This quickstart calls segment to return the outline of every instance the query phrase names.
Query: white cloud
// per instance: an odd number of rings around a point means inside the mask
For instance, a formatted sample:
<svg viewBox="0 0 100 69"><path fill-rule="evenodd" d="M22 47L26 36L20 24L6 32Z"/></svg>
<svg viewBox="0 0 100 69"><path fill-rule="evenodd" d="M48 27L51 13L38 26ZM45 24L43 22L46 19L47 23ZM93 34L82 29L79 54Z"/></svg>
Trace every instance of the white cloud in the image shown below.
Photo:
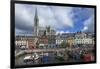
<svg viewBox="0 0 100 69"><path fill-rule="evenodd" d="M87 26L83 26L85 27L81 30L84 31L88 30L88 27Z"/></svg>
<svg viewBox="0 0 100 69"><path fill-rule="evenodd" d="M84 21L84 26L82 30L83 31L94 32L94 15L91 16L91 17Z"/></svg>
<svg viewBox="0 0 100 69"><path fill-rule="evenodd" d="M61 23L62 21L62 24L66 26L73 27L74 23L73 25L73 21L71 17L72 13L71 14L72 8L70 7L71 8L67 7L54 7L55 10L54 11L55 16Z"/></svg>
<svg viewBox="0 0 100 69"><path fill-rule="evenodd" d="M72 12L71 14L72 8L70 7L71 8L68 7L64 8L66 7L62 7L54 6L56 7L52 6L51 7L47 6L43 7L45 6L38 6L39 18L40 18L39 21L40 26L44 26L49 25L54 28L57 29L65 29L67 27L71 27L72 28L74 24L72 23L74 23L72 17L71 19L72 16Z"/></svg>
<svg viewBox="0 0 100 69"><path fill-rule="evenodd" d="M56 31L56 34L68 33L72 33L69 31Z"/></svg>

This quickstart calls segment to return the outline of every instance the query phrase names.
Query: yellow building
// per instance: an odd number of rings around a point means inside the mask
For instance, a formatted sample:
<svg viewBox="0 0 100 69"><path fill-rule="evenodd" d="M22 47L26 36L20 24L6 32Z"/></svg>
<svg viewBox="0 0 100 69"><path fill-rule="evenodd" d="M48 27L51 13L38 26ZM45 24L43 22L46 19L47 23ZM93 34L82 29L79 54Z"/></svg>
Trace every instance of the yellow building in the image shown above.
<svg viewBox="0 0 100 69"><path fill-rule="evenodd" d="M74 42L74 37L71 37L71 36L67 38L67 42L69 46L70 48Z"/></svg>

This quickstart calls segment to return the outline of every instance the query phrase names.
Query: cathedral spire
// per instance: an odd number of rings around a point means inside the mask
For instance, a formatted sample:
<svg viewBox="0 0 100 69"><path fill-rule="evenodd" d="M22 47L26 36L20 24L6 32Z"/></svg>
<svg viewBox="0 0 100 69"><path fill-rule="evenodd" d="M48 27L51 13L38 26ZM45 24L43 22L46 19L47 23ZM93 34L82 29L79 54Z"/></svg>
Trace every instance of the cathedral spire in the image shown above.
<svg viewBox="0 0 100 69"><path fill-rule="evenodd" d="M35 15L34 20L37 20L38 22L38 17L37 8L35 8Z"/></svg>
<svg viewBox="0 0 100 69"><path fill-rule="evenodd" d="M39 26L39 21L38 17L37 8L35 8L35 12L34 21L34 30L35 36L38 36Z"/></svg>

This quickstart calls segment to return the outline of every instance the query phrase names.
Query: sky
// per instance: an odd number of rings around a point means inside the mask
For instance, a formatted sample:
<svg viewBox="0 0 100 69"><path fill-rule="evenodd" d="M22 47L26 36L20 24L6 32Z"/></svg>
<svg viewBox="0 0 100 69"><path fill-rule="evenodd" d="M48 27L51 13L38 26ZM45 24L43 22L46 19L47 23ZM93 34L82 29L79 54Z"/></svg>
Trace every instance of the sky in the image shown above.
<svg viewBox="0 0 100 69"><path fill-rule="evenodd" d="M20 4L15 4L15 34L18 35L23 34L21 33L26 33L30 34L33 33L34 29L33 30L34 24L34 18L36 7L37 9L37 10L39 21L39 26L42 27L51 26L51 28L55 29L57 33L68 33L81 31L86 32L94 32L94 23L95 25L94 21L95 23L94 18L94 8L78 7L71 7L67 6L69 7L65 6L67 7L61 6L54 6L40 5Z"/></svg>

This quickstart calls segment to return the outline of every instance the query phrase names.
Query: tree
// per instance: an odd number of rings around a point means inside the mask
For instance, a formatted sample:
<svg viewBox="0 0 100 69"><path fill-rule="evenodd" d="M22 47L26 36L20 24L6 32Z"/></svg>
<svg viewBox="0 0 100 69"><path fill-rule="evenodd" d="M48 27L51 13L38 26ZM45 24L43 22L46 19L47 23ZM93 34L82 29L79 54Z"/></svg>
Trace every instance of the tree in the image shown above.
<svg viewBox="0 0 100 69"><path fill-rule="evenodd" d="M66 47L66 42L63 41L61 44L61 47L64 48Z"/></svg>
<svg viewBox="0 0 100 69"><path fill-rule="evenodd" d="M46 29L44 32L44 37L46 34Z"/></svg>
<svg viewBox="0 0 100 69"><path fill-rule="evenodd" d="M50 26L47 26L49 27L45 27L47 28L47 32L50 32Z"/></svg>

